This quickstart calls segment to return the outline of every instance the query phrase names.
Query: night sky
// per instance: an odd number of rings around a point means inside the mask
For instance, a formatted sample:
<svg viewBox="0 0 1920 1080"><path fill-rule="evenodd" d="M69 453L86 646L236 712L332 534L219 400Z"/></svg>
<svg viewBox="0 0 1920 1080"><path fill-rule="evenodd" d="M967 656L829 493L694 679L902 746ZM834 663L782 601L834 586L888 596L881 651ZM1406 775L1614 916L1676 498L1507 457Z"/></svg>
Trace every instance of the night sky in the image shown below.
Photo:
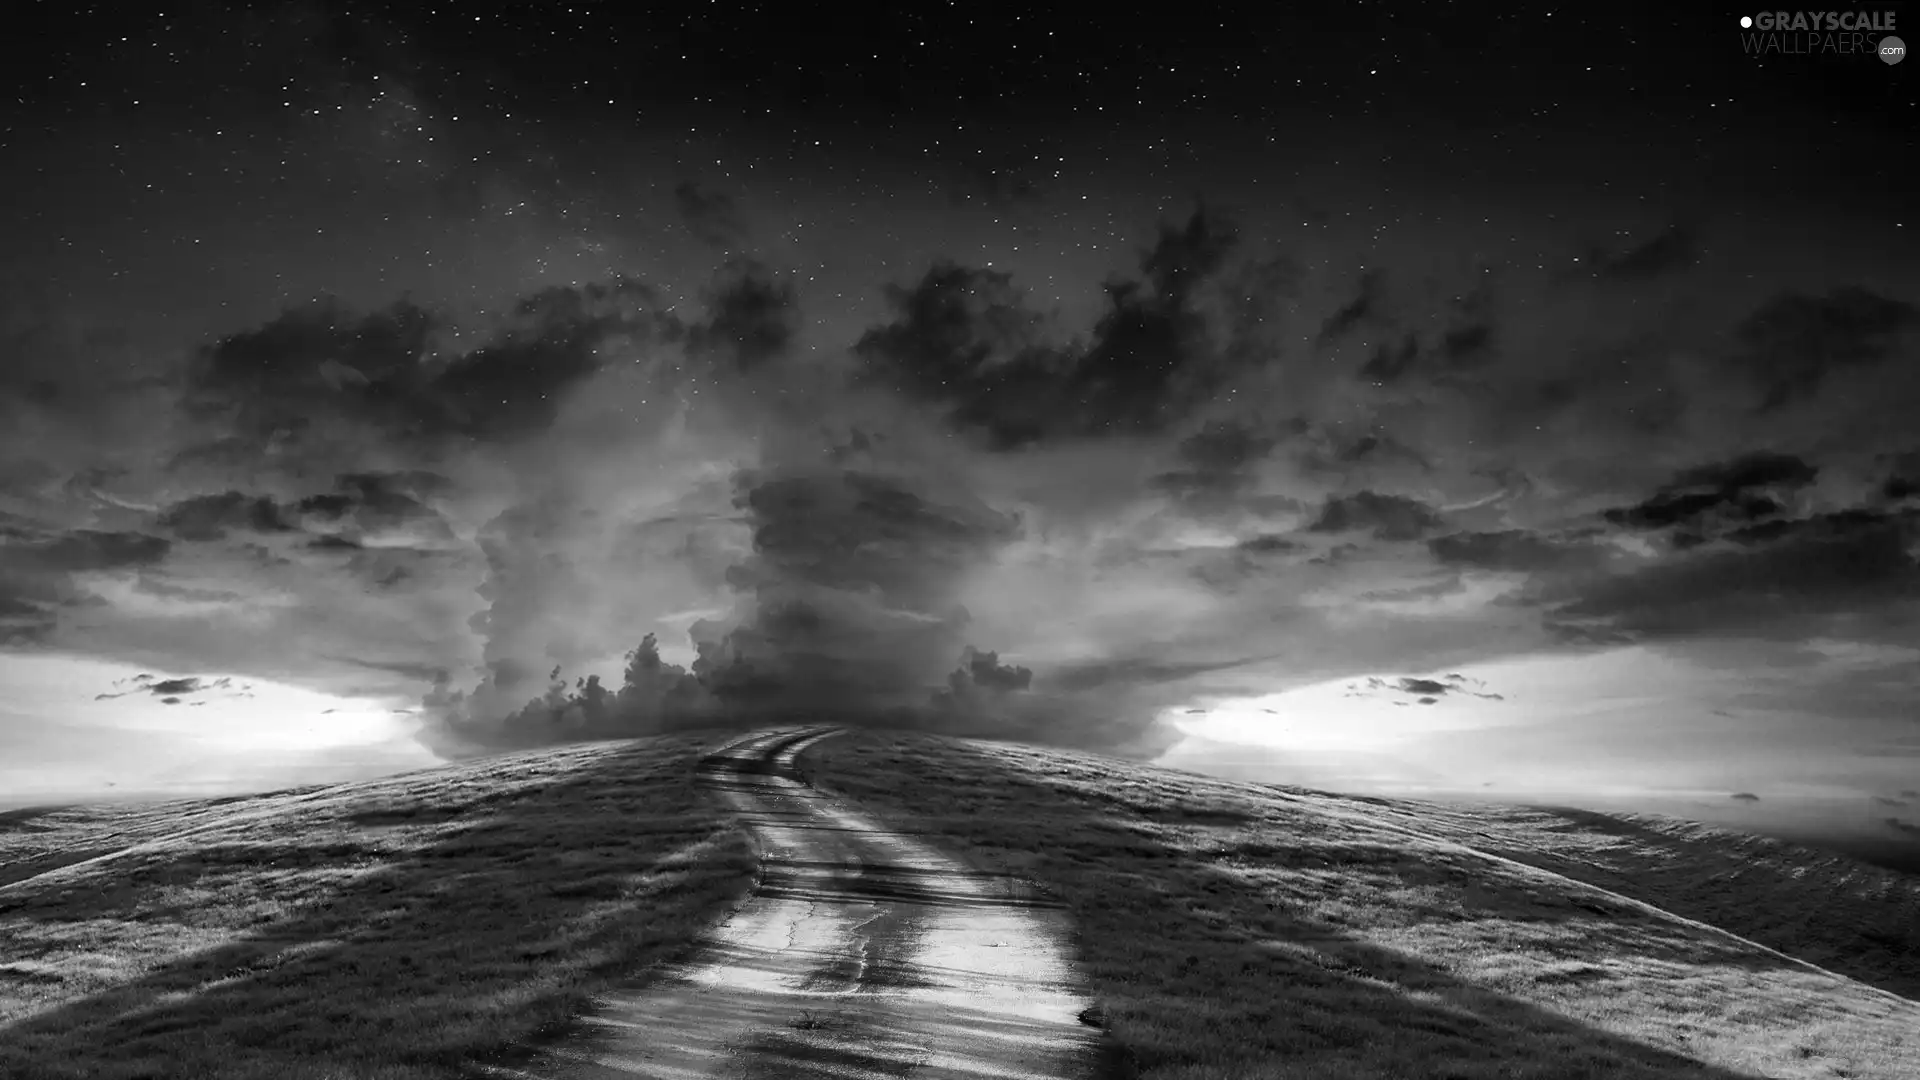
<svg viewBox="0 0 1920 1080"><path fill-rule="evenodd" d="M0 799L272 785L375 774L478 751L732 719L829 718L1099 747L1242 776L1341 788L1623 801L1743 820L1819 822L1892 843L1920 828L1920 274L1916 67L1867 54L1748 54L1734 8L1190 5L1000 15L955 4L889 10L572 4L398 6L310 3L122 9L29 4L46 33L0 43L0 214Z"/></svg>

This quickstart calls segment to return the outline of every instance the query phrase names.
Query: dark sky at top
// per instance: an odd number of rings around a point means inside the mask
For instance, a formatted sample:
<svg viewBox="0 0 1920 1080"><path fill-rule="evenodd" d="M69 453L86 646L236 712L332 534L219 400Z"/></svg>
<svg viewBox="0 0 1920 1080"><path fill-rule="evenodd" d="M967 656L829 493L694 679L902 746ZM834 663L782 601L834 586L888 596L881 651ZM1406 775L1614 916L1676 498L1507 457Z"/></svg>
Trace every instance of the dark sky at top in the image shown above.
<svg viewBox="0 0 1920 1080"><path fill-rule="evenodd" d="M1809 797L1887 795L1920 748L1910 709L1920 612L1914 169L1919 67L1854 55L1748 54L1734 9L1691 6L1195 5L1000 14L958 4L895 8L293 4L117 8L31 4L0 55L0 410L0 676L18 691L0 746L82 787L212 735L171 717L249 679L407 713L436 750L518 743L763 710L1163 748L1171 717L1207 714L1304 775L1545 787L1794 788ZM200 681L168 713L155 694L87 681L136 672ZM1289 716L1284 694L1344 686L1318 714ZM1447 735L1418 769L1388 754ZM325 714L294 725L330 755Z"/></svg>

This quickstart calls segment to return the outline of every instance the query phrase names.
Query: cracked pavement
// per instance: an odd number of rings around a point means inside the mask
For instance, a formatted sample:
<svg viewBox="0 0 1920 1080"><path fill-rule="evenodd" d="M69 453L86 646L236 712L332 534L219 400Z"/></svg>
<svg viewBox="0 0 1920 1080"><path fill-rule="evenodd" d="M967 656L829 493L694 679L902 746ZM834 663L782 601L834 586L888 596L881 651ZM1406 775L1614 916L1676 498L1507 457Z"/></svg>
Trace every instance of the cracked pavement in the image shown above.
<svg viewBox="0 0 1920 1080"><path fill-rule="evenodd" d="M1007 878L980 873L906 835L869 820L854 805L810 788L796 776L794 756L837 729L813 727L756 732L702 759L701 780L740 811L762 852L762 878L744 905L702 941L690 959L599 999L565 1031L482 1069L488 1076L565 1080L628 1078L988 1078L1035 1080L1092 1076L1097 1034L1077 1020L1089 1004L1071 964L1065 912L1027 897Z"/></svg>

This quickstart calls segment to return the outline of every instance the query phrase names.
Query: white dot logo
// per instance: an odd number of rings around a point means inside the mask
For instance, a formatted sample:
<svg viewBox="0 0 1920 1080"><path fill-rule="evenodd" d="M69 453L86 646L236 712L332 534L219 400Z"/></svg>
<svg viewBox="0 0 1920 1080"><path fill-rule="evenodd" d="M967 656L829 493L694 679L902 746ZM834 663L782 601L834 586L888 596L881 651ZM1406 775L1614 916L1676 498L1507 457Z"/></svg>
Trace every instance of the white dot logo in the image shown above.
<svg viewBox="0 0 1920 1080"><path fill-rule="evenodd" d="M1742 28L1751 28L1753 24L1753 19L1749 16L1742 16L1739 21Z"/></svg>
<svg viewBox="0 0 1920 1080"><path fill-rule="evenodd" d="M1881 39L1878 45L1878 55L1883 62L1889 65L1897 64L1904 60L1906 53L1906 48L1902 39L1895 36L1889 36Z"/></svg>

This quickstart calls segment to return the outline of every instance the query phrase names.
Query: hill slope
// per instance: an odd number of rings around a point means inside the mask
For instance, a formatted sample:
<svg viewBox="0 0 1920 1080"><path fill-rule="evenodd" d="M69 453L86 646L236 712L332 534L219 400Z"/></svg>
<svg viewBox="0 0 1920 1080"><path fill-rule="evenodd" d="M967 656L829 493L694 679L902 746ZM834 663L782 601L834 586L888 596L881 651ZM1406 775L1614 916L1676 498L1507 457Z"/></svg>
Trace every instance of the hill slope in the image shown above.
<svg viewBox="0 0 1920 1080"><path fill-rule="evenodd" d="M1661 818L1365 798L1224 781L1085 754L991 742L854 731L811 747L800 760L814 781L989 872L1020 875L1065 903L1076 922L1079 960L1102 1007L1113 1075L1187 1080L1239 1077L1556 1077L1913 1077L1920 1054L1920 880L1780 844ZM573 1013L596 992L675 955L753 880L753 851L733 819L694 780L698 758L736 735L702 733L517 754L375 781L234 799L0 813L0 1074L10 1078L271 1077L420 1079L461 1076L466 1061Z"/></svg>
<svg viewBox="0 0 1920 1080"><path fill-rule="evenodd" d="M1822 862L1766 840L1731 848L1732 837L1684 825L1516 808L1473 809L1240 784L1066 751L931 736L855 733L810 747L799 762L816 783L991 869L1022 876L1066 902L1078 924L1080 954L1125 1075L1186 1080L1238 1077L1849 1077L1911 1080L1920 1061L1920 1004L1858 980L1914 991L1917 881L1846 862ZM1682 916L1710 916L1767 940L1770 947ZM1884 939L1890 957L1860 946ZM1789 954L1820 958L1824 971Z"/></svg>
<svg viewBox="0 0 1920 1080"><path fill-rule="evenodd" d="M743 832L694 782L697 759L729 736L703 733L514 754L379 780L241 798L96 809L72 808L0 814L0 1076L22 1080L43 1077L363 1077L392 1079L460 1076L463 1060L570 1014L596 989L676 952L750 886L756 863Z"/></svg>

